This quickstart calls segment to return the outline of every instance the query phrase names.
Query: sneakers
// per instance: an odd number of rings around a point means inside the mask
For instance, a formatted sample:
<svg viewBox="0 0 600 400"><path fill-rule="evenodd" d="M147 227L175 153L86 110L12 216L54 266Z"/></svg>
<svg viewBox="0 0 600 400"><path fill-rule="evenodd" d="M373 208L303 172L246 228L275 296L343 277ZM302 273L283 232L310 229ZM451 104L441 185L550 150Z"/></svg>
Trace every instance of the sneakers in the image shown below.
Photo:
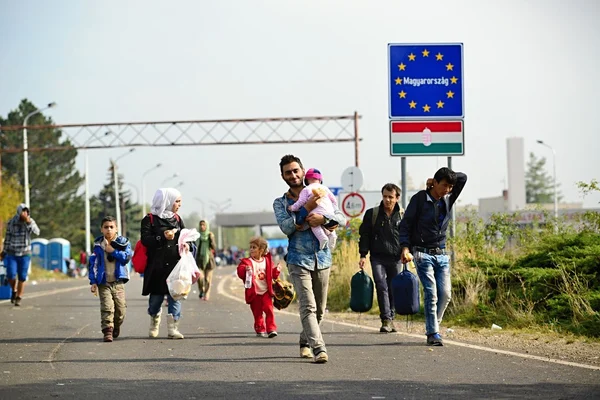
<svg viewBox="0 0 600 400"><path fill-rule="evenodd" d="M103 341L106 342L112 342L113 340L113 328L111 327L107 327L102 330L103 335L104 333Z"/></svg>
<svg viewBox="0 0 600 400"><path fill-rule="evenodd" d="M392 322L393 321L385 319L387 320L382 320L382 324L380 330L381 333L389 333L397 331L394 329Z"/></svg>
<svg viewBox="0 0 600 400"><path fill-rule="evenodd" d="M16 297L16 293L17 292L13 291L11 297L11 303L13 303L14 305Z"/></svg>
<svg viewBox="0 0 600 400"><path fill-rule="evenodd" d="M312 352L310 348L311 347L300 347L300 357L303 358L312 358Z"/></svg>
<svg viewBox="0 0 600 400"><path fill-rule="evenodd" d="M443 340L440 334L438 333L433 333L435 334L431 334L427 335L427 344L431 346L443 346Z"/></svg>
<svg viewBox="0 0 600 400"><path fill-rule="evenodd" d="M321 352L315 355L314 360L315 363L320 364L328 362L328 356L326 352L325 351L321 351Z"/></svg>
<svg viewBox="0 0 600 400"><path fill-rule="evenodd" d="M274 338L278 336L278 333L275 331L270 332L268 334L268 338Z"/></svg>
<svg viewBox="0 0 600 400"><path fill-rule="evenodd" d="M390 328L391 328L391 332L393 333L397 332L397 331L394 324L393 320L389 320Z"/></svg>
<svg viewBox="0 0 600 400"><path fill-rule="evenodd" d="M265 332L257 332L256 335L258 337L267 337L267 333Z"/></svg>
<svg viewBox="0 0 600 400"><path fill-rule="evenodd" d="M14 301L14 305L16 306L20 306L20 303L22 299L20 298L22 297L16 296Z"/></svg>

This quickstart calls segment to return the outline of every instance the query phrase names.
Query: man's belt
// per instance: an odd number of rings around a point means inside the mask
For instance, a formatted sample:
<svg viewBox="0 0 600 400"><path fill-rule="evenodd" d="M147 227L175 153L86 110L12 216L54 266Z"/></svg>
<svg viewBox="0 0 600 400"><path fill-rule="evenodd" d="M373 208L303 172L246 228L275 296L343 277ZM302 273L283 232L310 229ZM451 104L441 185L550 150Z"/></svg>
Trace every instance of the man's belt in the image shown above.
<svg viewBox="0 0 600 400"><path fill-rule="evenodd" d="M447 253L445 249L442 249L438 247L432 248L428 248L415 246L414 249L415 252L419 252L424 253L430 255L446 255Z"/></svg>

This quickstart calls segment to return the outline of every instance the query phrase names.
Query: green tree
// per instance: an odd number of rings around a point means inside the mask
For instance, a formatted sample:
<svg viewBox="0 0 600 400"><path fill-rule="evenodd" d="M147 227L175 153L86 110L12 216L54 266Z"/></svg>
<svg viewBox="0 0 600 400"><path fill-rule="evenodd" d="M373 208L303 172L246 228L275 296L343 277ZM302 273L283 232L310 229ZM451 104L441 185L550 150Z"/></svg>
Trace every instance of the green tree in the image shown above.
<svg viewBox="0 0 600 400"><path fill-rule="evenodd" d="M553 177L549 175L546 169L546 157L538 158L531 152L529 156L529 160L527 164L526 181L526 202L535 204L554 203L554 186ZM559 192L558 198L560 202L562 197Z"/></svg>
<svg viewBox="0 0 600 400"><path fill-rule="evenodd" d="M91 197L90 202L91 229L93 238L101 235L100 225L103 218L108 215L116 217L116 213L114 183L114 173L110 165L107 173L108 181L103 187L98 195ZM121 217L122 221L119 224L119 231L123 233L129 238L132 245L140 239L140 226L142 207L138 204L132 202L131 192L123 189L124 176L120 173L118 177L119 185L119 201L121 204Z"/></svg>
<svg viewBox="0 0 600 400"><path fill-rule="evenodd" d="M30 129L28 136L29 148L29 173L31 212L41 231L41 237L50 238L61 237L70 241L73 247L84 245L85 231L84 202L82 194L78 193L84 180L75 167L77 151L74 147L59 151L32 151L36 148L48 148L62 146L71 147L70 141L64 138L60 129ZM4 176L11 176L18 182L23 182L23 153L2 153L2 171ZM15 110L10 111L6 119L0 116L0 126L21 126L26 115L38 109L25 98ZM0 144L2 149L23 148L23 130L4 130ZM28 126L53 124L52 119L40 113L31 117L28 122ZM19 203L23 197L19 196Z"/></svg>

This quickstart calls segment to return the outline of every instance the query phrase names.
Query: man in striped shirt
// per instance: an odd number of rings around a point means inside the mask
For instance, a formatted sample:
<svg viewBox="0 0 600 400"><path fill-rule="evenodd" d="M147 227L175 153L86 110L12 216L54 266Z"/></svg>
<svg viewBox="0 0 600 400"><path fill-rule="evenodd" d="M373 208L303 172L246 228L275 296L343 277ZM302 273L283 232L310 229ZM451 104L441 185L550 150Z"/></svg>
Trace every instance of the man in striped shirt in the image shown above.
<svg viewBox="0 0 600 400"><path fill-rule="evenodd" d="M11 301L16 306L20 306L21 298L28 275L31 258L31 233L39 235L40 231L35 221L31 218L29 209L26 204L20 204L17 208L17 213L8 223L4 243L4 261L7 272L7 278L13 290Z"/></svg>

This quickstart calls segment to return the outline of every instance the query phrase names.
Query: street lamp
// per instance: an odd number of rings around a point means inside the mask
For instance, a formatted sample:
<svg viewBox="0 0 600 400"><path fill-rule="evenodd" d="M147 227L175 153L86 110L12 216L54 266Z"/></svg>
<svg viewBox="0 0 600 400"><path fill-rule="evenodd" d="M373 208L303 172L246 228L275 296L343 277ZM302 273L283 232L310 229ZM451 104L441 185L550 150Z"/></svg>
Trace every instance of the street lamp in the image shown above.
<svg viewBox="0 0 600 400"><path fill-rule="evenodd" d="M174 173L173 175L167 178L161 182L161 186L163 185L170 180L175 178L179 176L178 173Z"/></svg>
<svg viewBox="0 0 600 400"><path fill-rule="evenodd" d="M27 115L24 120L23 125L23 138L24 160L24 179L25 199L25 203L29 208L30 206L29 177L28 164L28 146L27 129L27 125L29 118L48 109L56 106L56 102L51 102L45 107L32 112Z"/></svg>
<svg viewBox="0 0 600 400"><path fill-rule="evenodd" d="M118 227L117 231L121 230L122 226L119 198L119 190L118 179L117 166L116 162L120 159L136 150L132 147L129 151L116 158L115 161L111 160L112 170L113 168L114 189L115 193L116 217Z"/></svg>
<svg viewBox="0 0 600 400"><path fill-rule="evenodd" d="M555 227L555 231L557 231L558 225L558 202L557 191L556 168L556 153L553 147L552 147L541 140L537 140L537 143L542 145L548 148L552 151L553 157L553 167L554 201L554 209Z"/></svg>
<svg viewBox="0 0 600 400"><path fill-rule="evenodd" d="M231 206L231 202L232 200L233 199L229 198L224 201L220 203L215 202L211 200L211 206L215 211L215 215L222 212ZM222 237L222 228L220 224L217 226L218 234L217 232L218 240L218 245L217 243L218 248L222 249L223 240Z"/></svg>
<svg viewBox="0 0 600 400"><path fill-rule="evenodd" d="M146 216L146 212L145 189L145 178L147 174L161 167L162 165L160 162L153 167L143 173L142 178L142 204L143 216Z"/></svg>
<svg viewBox="0 0 600 400"><path fill-rule="evenodd" d="M204 213L204 209L205 205L204 201L197 197L194 197L193 199L201 203L202 208L201 209L201 218L206 218L206 215Z"/></svg>
<svg viewBox="0 0 600 400"><path fill-rule="evenodd" d="M174 187L178 188L182 187L184 184L184 182L182 181L180 182Z"/></svg>

